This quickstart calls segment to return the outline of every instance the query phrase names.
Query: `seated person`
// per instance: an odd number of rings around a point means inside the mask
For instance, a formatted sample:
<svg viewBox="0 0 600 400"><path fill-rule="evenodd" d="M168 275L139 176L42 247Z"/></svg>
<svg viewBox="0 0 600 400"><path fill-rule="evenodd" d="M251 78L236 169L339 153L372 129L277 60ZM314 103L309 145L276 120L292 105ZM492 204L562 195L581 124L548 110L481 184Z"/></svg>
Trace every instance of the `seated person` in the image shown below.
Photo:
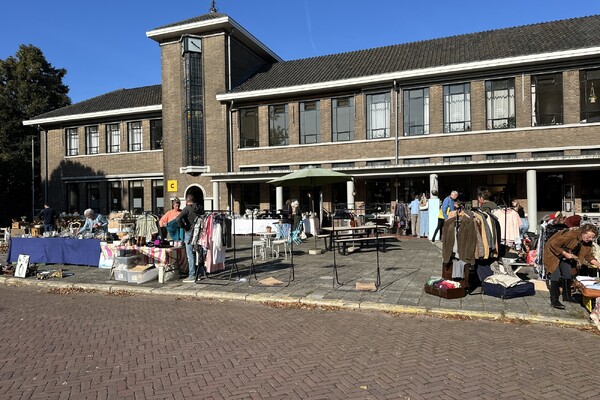
<svg viewBox="0 0 600 400"><path fill-rule="evenodd" d="M106 232L107 230L108 222L106 218L100 214L95 214L94 210L90 209L86 209L84 212L85 219L85 223L80 229L78 233L81 234L87 232L92 232L90 233L99 232Z"/></svg>

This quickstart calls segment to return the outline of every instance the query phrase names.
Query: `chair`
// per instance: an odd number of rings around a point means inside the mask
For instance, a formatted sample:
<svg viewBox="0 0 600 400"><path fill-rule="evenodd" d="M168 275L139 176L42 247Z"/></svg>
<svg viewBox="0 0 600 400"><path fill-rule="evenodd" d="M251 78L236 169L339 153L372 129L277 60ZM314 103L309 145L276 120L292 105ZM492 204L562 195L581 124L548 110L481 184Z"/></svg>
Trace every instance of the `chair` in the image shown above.
<svg viewBox="0 0 600 400"><path fill-rule="evenodd" d="M275 239L271 243L272 253L272 257L279 257L281 247L283 245L284 257L287 261L288 253L291 255L291 250L288 245L289 244L291 225L289 224L275 224L276 231L276 235Z"/></svg>
<svg viewBox="0 0 600 400"><path fill-rule="evenodd" d="M252 243L252 257L256 259L259 255L263 261L266 259L266 244L265 240L261 239L262 240L254 240Z"/></svg>

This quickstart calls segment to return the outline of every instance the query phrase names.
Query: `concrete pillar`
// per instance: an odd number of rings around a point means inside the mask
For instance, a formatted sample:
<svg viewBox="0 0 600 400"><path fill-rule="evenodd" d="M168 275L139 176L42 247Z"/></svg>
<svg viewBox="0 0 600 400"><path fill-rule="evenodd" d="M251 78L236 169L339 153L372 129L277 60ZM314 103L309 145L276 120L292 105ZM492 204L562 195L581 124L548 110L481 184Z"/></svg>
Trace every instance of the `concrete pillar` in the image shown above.
<svg viewBox="0 0 600 400"><path fill-rule="evenodd" d="M283 187L279 186L277 187L276 188L276 210L282 210L283 208L284 203L283 196Z"/></svg>
<svg viewBox="0 0 600 400"><path fill-rule="evenodd" d="M220 208L220 192L219 183L217 182L212 182L212 186L213 186L212 190L213 194L213 210L219 210Z"/></svg>
<svg viewBox="0 0 600 400"><path fill-rule="evenodd" d="M438 180L438 175L436 174L430 174L429 179L430 177L430 198L434 199L439 197ZM438 193L434 197L433 193Z"/></svg>
<svg viewBox="0 0 600 400"><path fill-rule="evenodd" d="M351 210L355 209L355 193L354 182L351 180L347 182L347 208Z"/></svg>
<svg viewBox="0 0 600 400"><path fill-rule="evenodd" d="M526 172L527 202L527 216L529 224L529 231L537 233L537 227L539 219L538 217L537 194L537 179L536 170L529 170Z"/></svg>

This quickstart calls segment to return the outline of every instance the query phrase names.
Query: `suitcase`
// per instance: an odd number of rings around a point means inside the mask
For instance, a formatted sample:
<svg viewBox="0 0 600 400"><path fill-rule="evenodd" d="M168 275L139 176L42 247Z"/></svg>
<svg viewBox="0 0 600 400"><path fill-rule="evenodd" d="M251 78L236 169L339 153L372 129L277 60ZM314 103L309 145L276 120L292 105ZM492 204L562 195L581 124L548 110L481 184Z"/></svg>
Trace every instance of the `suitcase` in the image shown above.
<svg viewBox="0 0 600 400"><path fill-rule="evenodd" d="M478 275L482 285L482 290L484 294L503 299L508 299L535 295L535 285L531 282L523 281L523 283L508 288L498 284L487 283L484 280L493 274L493 273L489 265L480 265L477 269L477 275Z"/></svg>

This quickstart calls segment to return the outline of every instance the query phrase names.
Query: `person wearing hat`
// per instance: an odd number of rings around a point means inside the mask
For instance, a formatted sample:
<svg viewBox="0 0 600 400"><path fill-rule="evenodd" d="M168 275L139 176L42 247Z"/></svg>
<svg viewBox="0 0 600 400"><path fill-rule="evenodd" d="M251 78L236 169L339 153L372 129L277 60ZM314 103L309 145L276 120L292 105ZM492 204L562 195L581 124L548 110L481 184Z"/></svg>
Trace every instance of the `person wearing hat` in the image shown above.
<svg viewBox="0 0 600 400"><path fill-rule="evenodd" d="M181 203L179 198L175 197L172 201L172 209L170 210L161 217L159 221L159 226L166 229L169 235L174 242L176 246L180 246L179 242L183 241L183 237L184 233L182 228L179 227L176 221L177 216L179 215L181 211L180 207Z"/></svg>

